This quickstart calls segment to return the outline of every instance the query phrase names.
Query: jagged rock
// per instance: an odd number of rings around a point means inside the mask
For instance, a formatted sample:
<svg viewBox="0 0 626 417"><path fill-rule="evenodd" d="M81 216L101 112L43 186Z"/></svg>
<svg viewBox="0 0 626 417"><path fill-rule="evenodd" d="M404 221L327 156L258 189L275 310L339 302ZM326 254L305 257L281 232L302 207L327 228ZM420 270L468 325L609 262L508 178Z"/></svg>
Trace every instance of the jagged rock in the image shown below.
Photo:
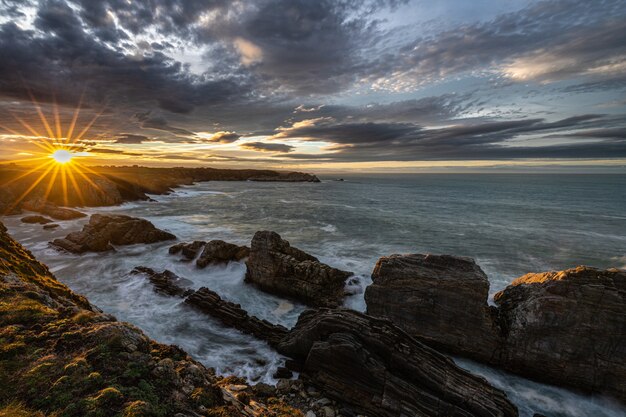
<svg viewBox="0 0 626 417"><path fill-rule="evenodd" d="M224 300L216 293L204 287L189 296L184 302L217 319L227 326L232 327L266 341L272 346L276 346L286 335L288 331L285 327L273 324L269 322L250 315L237 304Z"/></svg>
<svg viewBox="0 0 626 417"><path fill-rule="evenodd" d="M296 248L290 246L289 242L281 238L277 233L269 231L260 231L255 233L251 245L250 256L246 263L247 267L245 281L256 285L262 290L284 296L292 297L312 306L328 306L333 307L339 305L344 295L345 280L353 273L334 268L322 263L316 258Z"/></svg>
<svg viewBox="0 0 626 417"><path fill-rule="evenodd" d="M200 250L206 245L206 241L194 241L192 242L182 242L172 246L168 250L170 254L176 254L180 253L188 260L194 260Z"/></svg>
<svg viewBox="0 0 626 417"><path fill-rule="evenodd" d="M196 262L197 267L203 268L210 264L227 263L231 261L238 261L248 256L249 254L249 248L245 246L240 246L220 240L212 240L205 245L203 250Z"/></svg>
<svg viewBox="0 0 626 417"><path fill-rule="evenodd" d="M301 314L296 325L278 347L279 352L303 362L302 379L315 385L332 398L348 403L361 413L383 417L416 416L517 416L517 410L508 400L503 392L489 385L485 380L459 368L450 359L416 340L386 319L376 318L350 310L319 309L306 311Z"/></svg>
<svg viewBox="0 0 626 417"><path fill-rule="evenodd" d="M70 220L85 217L88 215L72 209L59 207L41 200L35 199L23 203L22 208L26 210L37 212L57 220Z"/></svg>
<svg viewBox="0 0 626 417"><path fill-rule="evenodd" d="M53 240L52 245L74 253L83 253L88 251L99 252L113 250L113 245L126 245L142 243L148 244L166 240L176 239L175 235L156 228L152 223L146 220L123 215L107 215L93 214L90 219L89 223L83 227L82 231L68 234L65 238Z"/></svg>
<svg viewBox="0 0 626 417"><path fill-rule="evenodd" d="M131 271L131 274L145 274L154 287L156 292L173 296L185 297L195 292L187 287L193 284L190 280L181 277L168 270L164 270L163 272L159 273L148 267L138 266Z"/></svg>
<svg viewBox="0 0 626 417"><path fill-rule="evenodd" d="M491 358L499 353L500 339L499 330L494 319L494 309L489 307L486 302L489 292L489 282L487 276L472 259L443 255L432 255L413 254L409 255L393 255L379 259L372 274L373 284L367 287L365 293L368 314L381 317L386 317L415 337L438 349L443 348L450 353L465 354L475 359L491 363L498 363L498 358Z"/></svg>
<svg viewBox="0 0 626 417"><path fill-rule="evenodd" d="M435 348L475 359L539 381L576 388L587 392L608 394L626 402L626 282L626 272L582 267L556 272L529 274L519 278L494 298L498 307L488 306L488 283L484 274L472 260L448 256L398 255L379 259L372 276L374 282L366 291L367 313L388 318L412 335Z"/></svg>
<svg viewBox="0 0 626 417"><path fill-rule="evenodd" d="M26 216L20 219L21 222L31 224L40 224L44 225L52 222L53 221L49 219L42 216L36 215L32 215L30 216Z"/></svg>
<svg viewBox="0 0 626 417"><path fill-rule="evenodd" d="M503 291L496 294L494 298L499 307L499 317L505 339L501 363L508 370L535 379L559 385L567 385L589 392L609 394L626 403L626 272L615 269L603 270L582 266L563 271L527 274L515 280Z"/></svg>

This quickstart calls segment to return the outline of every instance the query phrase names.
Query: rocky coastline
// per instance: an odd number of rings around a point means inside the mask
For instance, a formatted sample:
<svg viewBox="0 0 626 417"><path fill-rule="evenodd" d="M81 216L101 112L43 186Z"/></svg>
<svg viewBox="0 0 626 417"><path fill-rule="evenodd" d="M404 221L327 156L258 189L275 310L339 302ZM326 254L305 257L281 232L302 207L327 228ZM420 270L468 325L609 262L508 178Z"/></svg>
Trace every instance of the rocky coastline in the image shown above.
<svg viewBox="0 0 626 417"><path fill-rule="evenodd" d="M81 190L80 193L64 193L61 175L51 183L36 180L42 174L38 171L15 165L3 165L0 169L0 186L3 190L0 194L0 214L19 214L25 210L39 213L58 220L65 220L85 216L81 213L66 207L96 207L117 205L128 201L149 200L148 194L168 194L176 187L207 181L246 181L269 182L321 182L315 175L301 172L243 169L187 168L151 168L136 166L104 167L91 167L81 175L74 178L73 188ZM37 184L34 188L30 188L32 184Z"/></svg>
<svg viewBox="0 0 626 417"><path fill-rule="evenodd" d="M41 364L33 355L28 363L21 363L22 342L43 339L56 359L54 373L44 378L74 378L60 371L78 356L90 358L95 325L110 328L102 338L124 339L114 352L117 369L88 361L87 371L110 373L112 380L124 383L74 395L86 397L79 414L65 411L69 405L54 399L60 393L49 388L45 403L18 389L7 396L44 413L63 411L64 415L99 415L96 411L109 405L125 416L161 415L127 411L156 409L181 410L176 416L249 415L327 417L376 416L518 416L516 408L499 389L455 365L446 354L462 355L533 379L592 393L608 395L626 404L624 381L626 373L626 272L580 267L563 271L524 275L495 296L495 307L488 304L489 280L474 260L447 255L392 255L379 259L372 274L373 283L365 290L366 314L342 308L346 279L352 274L323 264L314 256L292 246L273 231L258 231L247 248L218 240L175 243L167 252L201 268L214 264L246 260L246 282L262 291L299 301L313 308L302 313L292 330L252 316L242 306L225 299L209 288L190 289L190 281L167 270L160 272L139 265L131 273L144 275L160 295L174 297L212 320L258 338L289 359L275 375L281 382L275 387L263 385L251 386L242 380L216 376L175 347L160 347L133 327L104 314L56 280L54 276L1 228L3 305L36 300L46 312L44 324L29 312L15 322L7 308L0 317L8 325L1 349L8 351L8 362L0 358L0 378L23 378ZM93 215L82 230L50 243L72 253L111 251L114 245L147 244L176 237L137 217ZM137 400L132 381L114 375L124 366L134 366L137 361L154 376L172 378L162 397L167 402ZM191 387L188 375L173 375L189 366L200 369ZM96 318L77 324L71 320L78 315ZM155 351L174 352L175 359L165 354L151 359ZM110 394L114 405L97 400ZM47 331L50 326L61 327L61 333ZM32 218L32 222L41 223L48 219ZM72 322L64 327L55 321ZM21 300L21 293L32 294Z"/></svg>

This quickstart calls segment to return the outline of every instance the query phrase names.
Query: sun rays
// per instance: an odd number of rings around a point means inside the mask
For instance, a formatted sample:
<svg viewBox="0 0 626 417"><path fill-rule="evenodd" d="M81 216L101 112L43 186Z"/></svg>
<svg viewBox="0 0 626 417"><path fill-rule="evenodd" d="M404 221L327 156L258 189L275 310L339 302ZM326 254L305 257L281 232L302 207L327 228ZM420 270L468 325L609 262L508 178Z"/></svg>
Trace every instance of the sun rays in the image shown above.
<svg viewBox="0 0 626 417"><path fill-rule="evenodd" d="M84 146L81 142L89 130L101 115L103 110L96 114L83 126L79 127L79 119L82 103L82 96L77 106L74 110L70 122L65 130L57 102L53 99L51 105L52 117L47 117L35 96L29 90L29 95L37 116L34 120L38 119L39 123L31 122L12 112L8 113L27 133L25 134L7 126L0 124L0 129L14 136L22 138L31 137L26 141L36 147L36 151L28 152L31 157L0 162L0 165L20 163L26 163L33 166L24 172L3 182L0 186L7 187L19 181L27 182L25 189L12 203L5 212L11 212L37 190L37 198L45 204L52 192L61 193L63 205L67 205L70 198L76 196L83 205L84 200L80 184L89 185L99 192L103 192L94 180L94 176L99 176L96 172L82 164L79 159L85 156Z"/></svg>

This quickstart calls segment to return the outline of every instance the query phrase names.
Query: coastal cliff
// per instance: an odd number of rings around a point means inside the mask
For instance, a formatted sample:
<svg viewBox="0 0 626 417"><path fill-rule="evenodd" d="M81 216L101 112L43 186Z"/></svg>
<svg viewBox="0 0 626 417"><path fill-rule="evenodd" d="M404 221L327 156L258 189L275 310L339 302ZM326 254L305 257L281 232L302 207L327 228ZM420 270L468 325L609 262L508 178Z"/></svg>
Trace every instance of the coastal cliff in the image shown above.
<svg viewBox="0 0 626 417"><path fill-rule="evenodd" d="M79 207L84 206L92 207L116 205L127 201L148 200L148 194L166 194L176 187L206 181L249 181L272 182L320 182L316 175L301 172L245 169L183 168L151 168L135 166L113 167L93 167L70 179L70 186L64 185L62 176L52 177L53 184L49 184L48 177L40 182L24 196L30 186L36 183L42 172L11 165L0 168L0 185L3 191L0 195L0 214L10 214L19 213L23 209L45 213L55 206Z"/></svg>

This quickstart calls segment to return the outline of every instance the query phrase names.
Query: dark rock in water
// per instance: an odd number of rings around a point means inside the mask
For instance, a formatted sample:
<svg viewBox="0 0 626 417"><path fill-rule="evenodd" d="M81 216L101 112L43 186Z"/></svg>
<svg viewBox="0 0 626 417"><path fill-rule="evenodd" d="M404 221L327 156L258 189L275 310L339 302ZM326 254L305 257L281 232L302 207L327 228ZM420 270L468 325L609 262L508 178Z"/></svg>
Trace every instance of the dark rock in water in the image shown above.
<svg viewBox="0 0 626 417"><path fill-rule="evenodd" d="M22 208L26 210L37 212L50 217L57 220L70 220L80 218L88 216L87 215L78 211L71 209L59 207L53 204L48 203L37 200L33 200L22 203Z"/></svg>
<svg viewBox="0 0 626 417"><path fill-rule="evenodd" d="M277 233L269 231L258 231L252 239L250 254L247 263L246 282L253 283L263 290L272 293L284 296L292 297L300 301L313 306L328 306L333 307L339 305L344 295L345 280L353 273L333 268L320 262L314 257L296 248L290 246L289 242L281 238Z"/></svg>
<svg viewBox="0 0 626 417"><path fill-rule="evenodd" d="M180 253L188 260L193 260L197 255L200 249L202 249L207 243L203 241L195 241L191 242L182 242L175 245L169 248L169 254L176 254Z"/></svg>
<svg viewBox="0 0 626 417"><path fill-rule="evenodd" d="M280 379L288 379L292 378L293 374L291 370L290 370L286 367L278 367L276 371L273 376L273 378Z"/></svg>
<svg viewBox="0 0 626 417"><path fill-rule="evenodd" d="M527 274L515 280L503 291L496 294L494 298L499 307L499 317L505 339L501 363L508 370L535 379L555 384L571 386L587 392L609 394L626 403L626 272L615 269L603 270L582 266L564 271Z"/></svg>
<svg viewBox="0 0 626 417"><path fill-rule="evenodd" d="M245 246L240 246L220 240L212 240L205 245L203 250L196 262L197 267L203 268L210 264L214 264L227 263L231 261L238 261L248 256L249 254L249 248Z"/></svg>
<svg viewBox="0 0 626 417"><path fill-rule="evenodd" d="M358 413L384 417L417 416L517 416L516 407L511 404L503 392L491 386L482 378L473 375L456 366L452 360L416 340L387 320L375 318L350 310L341 309L337 310L322 309L305 311L300 316L296 325L278 347L279 352L303 362L301 378L319 388L327 395L351 405Z"/></svg>
<svg viewBox="0 0 626 417"><path fill-rule="evenodd" d="M443 255L430 255L412 254L410 255L393 255L379 259L372 274L373 284L367 287L365 294L368 314L380 317L386 317L415 337L436 348L443 348L448 352L467 355L475 359L491 363L497 363L500 343L499 330L493 317L494 311L486 303L489 292L489 282L487 276L472 259Z"/></svg>
<svg viewBox="0 0 626 417"><path fill-rule="evenodd" d="M88 251L99 252L113 250L113 245L126 245L142 243L148 244L167 240L176 239L175 235L156 228L152 223L146 220L123 215L107 215L93 214L90 219L89 223L83 227L82 231L70 233L64 239L56 239L51 243L55 246L74 253L83 253Z"/></svg>
<svg viewBox="0 0 626 417"><path fill-rule="evenodd" d="M58 228L60 226L57 224L53 223L51 224L47 224L43 226L43 229L48 230L50 230Z"/></svg>
<svg viewBox="0 0 626 417"><path fill-rule="evenodd" d="M36 224L40 224L44 225L48 223L52 223L52 220L49 219L42 216L36 215L32 215L30 216L26 216L20 219L21 223Z"/></svg>
<svg viewBox="0 0 626 417"><path fill-rule="evenodd" d="M164 270L163 272L159 273L148 267L138 266L131 271L131 274L145 274L154 286L156 292L173 296L185 297L195 292L187 287L193 284L190 280L180 277L168 270Z"/></svg>
<svg viewBox="0 0 626 417"><path fill-rule="evenodd" d="M524 275L494 297L498 307L488 306L488 283L484 274L474 262L465 258L425 255L396 255L379 259L372 276L374 282L365 292L368 314L388 318L412 335L433 347L495 365L529 378L557 385L573 387L587 392L608 394L626 402L626 281L626 272L580 267L564 271Z"/></svg>
<svg viewBox="0 0 626 417"><path fill-rule="evenodd" d="M224 300L216 293L208 289L203 287L189 296L185 301L185 303L217 319L227 326L232 327L266 341L272 346L276 346L286 335L288 331L285 327L273 324L269 322L250 315L237 304Z"/></svg>

